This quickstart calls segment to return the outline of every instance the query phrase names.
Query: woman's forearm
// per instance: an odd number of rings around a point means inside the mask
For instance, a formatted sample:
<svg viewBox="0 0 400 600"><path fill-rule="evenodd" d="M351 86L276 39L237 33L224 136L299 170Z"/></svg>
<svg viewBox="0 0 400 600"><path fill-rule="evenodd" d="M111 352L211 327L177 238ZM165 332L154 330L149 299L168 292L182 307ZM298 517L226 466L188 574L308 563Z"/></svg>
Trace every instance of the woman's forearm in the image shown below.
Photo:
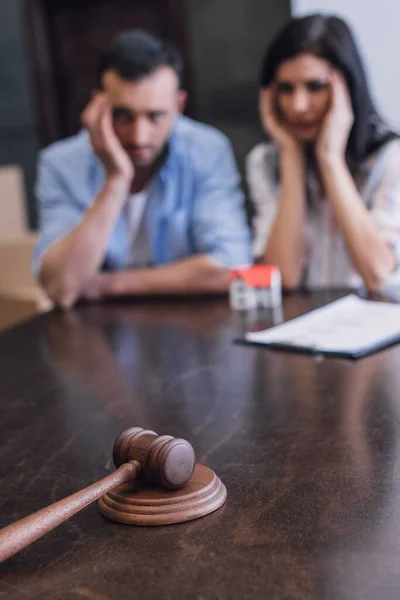
<svg viewBox="0 0 400 600"><path fill-rule="evenodd" d="M326 156L320 163L321 173L327 195L332 207L338 226L341 231L354 266L363 278L368 289L375 290L380 287L388 276L394 269L396 262L395 256L393 251L382 237L377 227L373 221L358 191L352 176L343 158L336 156Z"/></svg>
<svg viewBox="0 0 400 600"><path fill-rule="evenodd" d="M304 233L307 215L307 209L304 174L304 153L300 150L280 151L280 173L281 187L278 205L278 211L268 241L265 253L265 262L277 265L281 271L283 287L288 288L297 288L301 280L304 262Z"/></svg>

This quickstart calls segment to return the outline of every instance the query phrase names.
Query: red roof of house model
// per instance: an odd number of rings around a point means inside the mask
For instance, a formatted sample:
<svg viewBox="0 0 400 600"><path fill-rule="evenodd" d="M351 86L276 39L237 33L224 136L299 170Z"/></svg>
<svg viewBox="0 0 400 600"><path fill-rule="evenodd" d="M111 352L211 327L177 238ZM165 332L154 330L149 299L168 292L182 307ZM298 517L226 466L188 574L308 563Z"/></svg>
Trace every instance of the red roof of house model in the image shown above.
<svg viewBox="0 0 400 600"><path fill-rule="evenodd" d="M251 267L242 269L231 269L231 282L238 278L242 279L246 284L252 287L270 287L272 283L272 277L278 270L277 266L265 265L255 265Z"/></svg>

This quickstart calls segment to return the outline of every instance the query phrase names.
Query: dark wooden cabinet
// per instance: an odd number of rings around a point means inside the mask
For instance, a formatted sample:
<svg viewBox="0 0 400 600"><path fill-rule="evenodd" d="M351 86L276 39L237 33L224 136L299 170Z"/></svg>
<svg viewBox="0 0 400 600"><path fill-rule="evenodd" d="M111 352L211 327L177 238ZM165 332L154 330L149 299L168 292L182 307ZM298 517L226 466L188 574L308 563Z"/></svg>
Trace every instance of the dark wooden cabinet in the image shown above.
<svg viewBox="0 0 400 600"><path fill-rule="evenodd" d="M90 92L96 85L96 71L99 52L112 36L125 29L134 28L142 28L168 39L176 44L183 54L186 65L185 88L190 88L184 12L184 0L25 0L28 29L28 44L32 60L31 62L36 94L39 133L41 144L47 144L57 139L76 133L79 128L79 117L90 96Z"/></svg>

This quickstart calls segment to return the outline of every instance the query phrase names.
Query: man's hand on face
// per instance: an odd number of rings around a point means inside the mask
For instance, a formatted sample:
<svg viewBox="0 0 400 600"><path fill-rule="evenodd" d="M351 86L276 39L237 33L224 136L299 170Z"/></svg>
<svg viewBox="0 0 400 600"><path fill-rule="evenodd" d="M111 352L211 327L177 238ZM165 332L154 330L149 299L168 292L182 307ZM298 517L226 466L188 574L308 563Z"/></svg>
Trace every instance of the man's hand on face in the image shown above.
<svg viewBox="0 0 400 600"><path fill-rule="evenodd" d="M111 108L106 95L101 92L97 92L94 96L81 115L81 121L83 126L88 130L93 148L105 167L107 177L111 179L116 178L123 180L129 183L133 180L134 174L134 167L128 155L121 144L114 131L112 123L112 119Z"/></svg>

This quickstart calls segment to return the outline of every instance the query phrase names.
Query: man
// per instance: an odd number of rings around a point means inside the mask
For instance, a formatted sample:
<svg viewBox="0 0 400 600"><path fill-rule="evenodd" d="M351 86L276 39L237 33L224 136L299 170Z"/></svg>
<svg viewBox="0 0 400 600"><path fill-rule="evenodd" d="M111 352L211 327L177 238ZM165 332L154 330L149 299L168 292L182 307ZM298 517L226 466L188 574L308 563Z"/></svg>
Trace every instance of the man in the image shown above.
<svg viewBox="0 0 400 600"><path fill-rule="evenodd" d="M219 131L180 115L185 106L186 94L181 88L182 60L174 48L147 33L137 30L125 32L114 38L99 60L99 88L81 117L86 131L46 148L40 155L37 188L40 222L40 238L34 254L33 268L51 299L66 310L80 298L89 299L130 295L224 292L229 284L228 268L250 262L250 238L243 207L243 197L239 187L239 178L229 142Z"/></svg>

